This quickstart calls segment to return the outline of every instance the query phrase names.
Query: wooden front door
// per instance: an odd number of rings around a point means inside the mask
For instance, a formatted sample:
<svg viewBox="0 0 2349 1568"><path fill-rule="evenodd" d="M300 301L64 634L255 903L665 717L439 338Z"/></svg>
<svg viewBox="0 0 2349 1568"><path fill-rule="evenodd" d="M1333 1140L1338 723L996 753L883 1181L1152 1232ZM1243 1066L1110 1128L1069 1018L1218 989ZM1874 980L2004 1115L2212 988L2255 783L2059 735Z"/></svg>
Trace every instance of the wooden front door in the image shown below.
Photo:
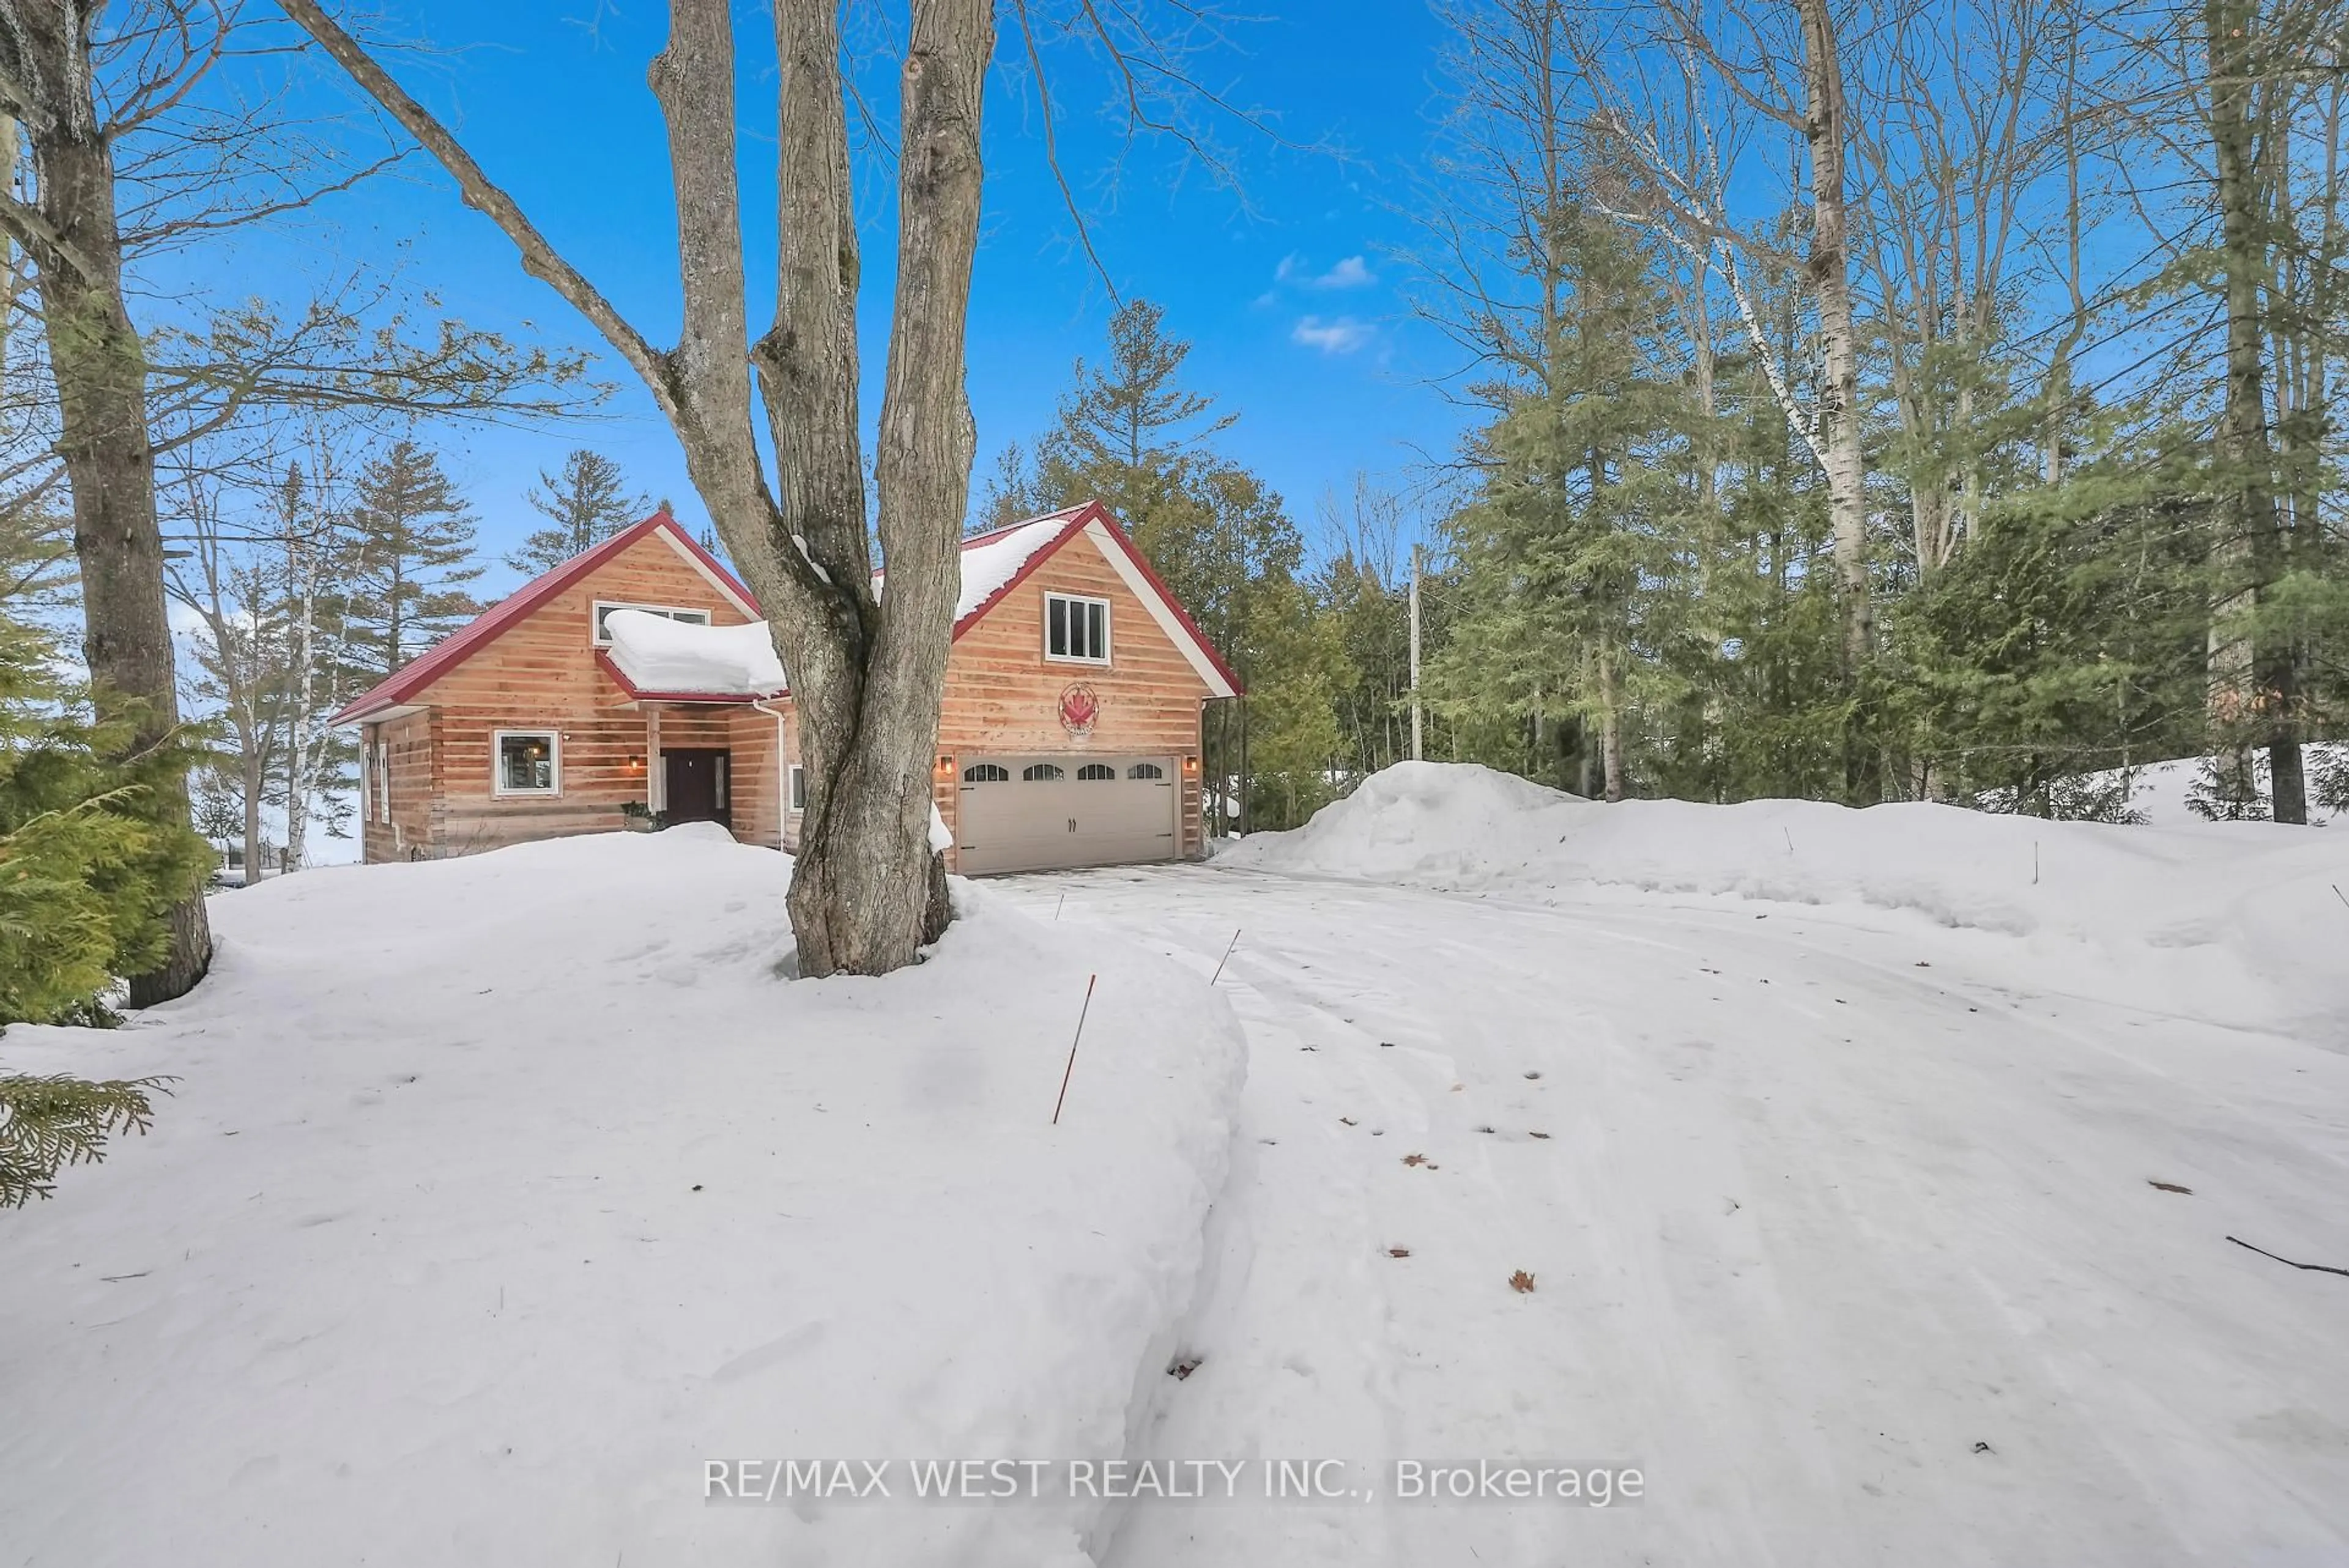
<svg viewBox="0 0 2349 1568"><path fill-rule="evenodd" d="M663 750L666 821L670 824L712 820L730 829L730 752L721 748L678 748Z"/></svg>

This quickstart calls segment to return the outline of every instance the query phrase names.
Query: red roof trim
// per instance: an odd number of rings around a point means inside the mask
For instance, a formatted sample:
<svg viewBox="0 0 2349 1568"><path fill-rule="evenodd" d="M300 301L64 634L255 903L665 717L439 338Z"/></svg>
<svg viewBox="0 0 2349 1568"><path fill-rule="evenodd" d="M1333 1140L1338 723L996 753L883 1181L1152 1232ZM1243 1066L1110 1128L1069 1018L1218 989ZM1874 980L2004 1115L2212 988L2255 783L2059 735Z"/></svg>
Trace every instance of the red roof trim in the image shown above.
<svg viewBox="0 0 2349 1568"><path fill-rule="evenodd" d="M608 648L595 649L595 657L598 665L627 696L636 701L646 701L744 705L774 700L788 695L788 688L771 693L750 694L731 693L704 693L646 690L636 686L610 655Z"/></svg>
<svg viewBox="0 0 2349 1568"><path fill-rule="evenodd" d="M663 532L755 616L759 614L756 599L715 557L702 548L667 511L661 511L531 581L336 713L328 723L337 725L359 720L374 710L400 704L498 637L554 595L656 532Z"/></svg>
<svg viewBox="0 0 2349 1568"><path fill-rule="evenodd" d="M1099 510L1110 537L1116 542L1122 550L1237 695L1246 695L1245 684L1200 629L1178 599L1172 593L1154 568L1104 507Z"/></svg>
<svg viewBox="0 0 2349 1568"><path fill-rule="evenodd" d="M1098 521L1189 636L1236 694L1244 694L1247 688L1132 541L1103 503L1094 500L1067 512L1045 516L1066 516L1067 521L1053 541L1033 552L1010 579L956 623L952 637L957 640L1090 524ZM1009 530L999 530L965 541L965 548L997 538Z"/></svg>
<svg viewBox="0 0 2349 1568"><path fill-rule="evenodd" d="M760 613L756 600L741 583L663 510L527 583L336 714L329 724L353 723L379 709L400 705L503 633L557 593L656 531L663 531L755 616ZM994 541L1009 531L1055 518L1062 520L1059 533L1028 558L1017 573L955 624L951 639L957 641L1089 524L1098 521L1206 658L1236 693L1245 692L1244 685L1104 505L1098 500L963 539L962 550ZM646 692L635 687L601 648L595 650L599 665L633 700L745 704L787 696L788 691L767 696Z"/></svg>
<svg viewBox="0 0 2349 1568"><path fill-rule="evenodd" d="M1105 519L1109 515L1097 500L1063 514L1044 514L1048 516L1065 515L1067 519L1057 536L1030 555L1014 575L956 622L951 639L957 642L968 630L1012 593L1097 514ZM995 540L1010 530L1005 528L965 541L963 549Z"/></svg>

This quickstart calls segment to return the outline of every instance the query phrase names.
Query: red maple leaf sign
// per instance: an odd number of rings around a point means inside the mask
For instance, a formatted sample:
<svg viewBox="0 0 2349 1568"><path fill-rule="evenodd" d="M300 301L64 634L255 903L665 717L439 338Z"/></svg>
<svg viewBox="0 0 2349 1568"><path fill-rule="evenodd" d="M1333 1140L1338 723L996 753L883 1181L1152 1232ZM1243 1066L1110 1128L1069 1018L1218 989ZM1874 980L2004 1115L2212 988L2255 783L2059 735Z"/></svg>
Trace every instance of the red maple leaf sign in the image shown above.
<svg viewBox="0 0 2349 1568"><path fill-rule="evenodd" d="M1065 728L1075 734L1082 734L1091 730L1099 717L1101 702L1090 686L1075 684L1067 687L1061 696L1059 706L1060 719Z"/></svg>

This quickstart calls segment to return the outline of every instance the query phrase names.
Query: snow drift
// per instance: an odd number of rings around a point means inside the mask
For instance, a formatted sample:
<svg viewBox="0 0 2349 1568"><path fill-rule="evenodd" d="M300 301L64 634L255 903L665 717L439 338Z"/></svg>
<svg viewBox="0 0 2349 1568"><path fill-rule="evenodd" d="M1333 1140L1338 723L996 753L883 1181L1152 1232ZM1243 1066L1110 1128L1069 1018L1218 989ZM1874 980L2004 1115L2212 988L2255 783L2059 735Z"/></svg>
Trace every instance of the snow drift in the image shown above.
<svg viewBox="0 0 2349 1568"><path fill-rule="evenodd" d="M1915 802L1857 810L1819 802L1765 799L1726 807L1662 799L1598 804L1475 765L1403 762L1382 771L1290 833L1251 835L1217 856L1226 867L1331 876L1513 897L1603 896L1608 889L1822 905L1854 903L1905 911L1950 927L2028 939L2037 957L2061 971L2066 944L2095 944L2128 989L2182 1011L2349 1036L2349 968L2338 957L2349 934L2349 834L2255 823L2154 827L2054 822Z"/></svg>
<svg viewBox="0 0 2349 1568"><path fill-rule="evenodd" d="M1 1539L7 1562L67 1564L660 1564L698 1563L1075 1564L1112 1522L1084 1502L958 1509L900 1501L705 1503L708 1461L1120 1455L1138 1387L1158 1385L1200 1267L1202 1220L1226 1164L1243 1047L1230 1012L1195 975L1112 936L1036 923L979 889L930 962L882 981L779 979L788 860L701 828L545 841L451 862L313 872L214 900L220 965L193 996L112 1034L19 1027L0 1039L0 1069L178 1077L153 1131L62 1181L57 1199L0 1218ZM1048 1125L1090 974L1100 975L1061 1125Z"/></svg>

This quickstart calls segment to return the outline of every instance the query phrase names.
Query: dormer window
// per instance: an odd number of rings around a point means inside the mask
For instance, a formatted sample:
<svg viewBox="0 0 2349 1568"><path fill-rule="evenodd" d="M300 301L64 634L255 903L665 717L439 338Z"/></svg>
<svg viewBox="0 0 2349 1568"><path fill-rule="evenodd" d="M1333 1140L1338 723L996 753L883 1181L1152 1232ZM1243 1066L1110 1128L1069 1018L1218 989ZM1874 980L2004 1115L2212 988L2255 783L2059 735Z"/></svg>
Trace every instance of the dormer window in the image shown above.
<svg viewBox="0 0 2349 1568"><path fill-rule="evenodd" d="M616 610L635 610L684 623L706 626L712 624L709 610L656 604L624 602L595 601L593 606L593 645L599 647L609 645L610 638L606 622L607 616Z"/></svg>
<svg viewBox="0 0 2349 1568"><path fill-rule="evenodd" d="M1110 662L1109 600L1048 593L1045 596L1045 656L1052 661L1105 665Z"/></svg>

